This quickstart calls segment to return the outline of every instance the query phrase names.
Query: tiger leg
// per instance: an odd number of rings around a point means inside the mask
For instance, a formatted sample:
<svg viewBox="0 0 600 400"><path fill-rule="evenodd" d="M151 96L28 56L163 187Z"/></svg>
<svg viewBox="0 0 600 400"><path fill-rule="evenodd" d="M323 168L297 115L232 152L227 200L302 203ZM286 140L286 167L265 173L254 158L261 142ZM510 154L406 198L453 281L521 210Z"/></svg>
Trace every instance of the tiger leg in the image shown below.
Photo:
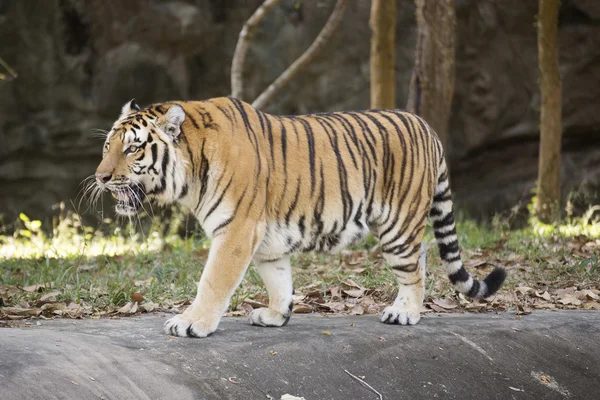
<svg viewBox="0 0 600 400"><path fill-rule="evenodd" d="M264 232L264 226L257 224L236 224L222 234L214 238L206 265L198 285L196 298L183 314L177 315L166 321L164 328L166 334L183 337L206 337L216 330L220 320L229 305L229 301L242 279L258 244L262 239Z"/></svg>
<svg viewBox="0 0 600 400"><path fill-rule="evenodd" d="M292 305L293 285L290 260L290 256L284 256L276 260L261 261L255 257L254 262L256 268L264 283L269 295L269 304L268 308L259 308L252 311L249 316L251 325L266 326L274 326L278 327L287 324L291 316L292 310Z"/></svg>
<svg viewBox="0 0 600 400"><path fill-rule="evenodd" d="M420 311L424 296L424 282L425 274L424 257L420 257L419 249L421 248L420 243L408 246L404 252L405 256L388 253L383 253L384 258L391 267L396 276L399 287L397 296L393 304L384 309L381 319L382 322L390 324L413 325L419 322L420 318Z"/></svg>

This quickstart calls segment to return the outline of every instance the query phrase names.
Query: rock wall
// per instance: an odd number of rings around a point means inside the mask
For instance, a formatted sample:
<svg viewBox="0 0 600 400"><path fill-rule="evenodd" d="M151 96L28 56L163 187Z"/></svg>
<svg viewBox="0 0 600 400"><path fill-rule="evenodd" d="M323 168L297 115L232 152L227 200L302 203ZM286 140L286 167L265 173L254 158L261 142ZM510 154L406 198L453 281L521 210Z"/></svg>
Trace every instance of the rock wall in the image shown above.
<svg viewBox="0 0 600 400"><path fill-rule="evenodd" d="M13 82L0 82L0 211L8 221L21 211L38 218L50 214L54 203L75 201L81 180L93 173L100 158L102 140L94 137L94 129L108 129L124 102L134 97L142 104L175 99L201 99L230 94L230 64L240 28L261 0L190 0L186 1L128 0L85 1L81 0L0 0L0 56L20 74ZM538 109L536 34L534 26L537 2L516 0L456 0L458 25L457 78L451 125L450 155L456 201L473 214L488 214L506 209L527 198L534 184L537 169ZM560 28L561 71L563 75L565 137L563 174L566 191L579 188L592 197L600 184L600 138L598 131L600 96L600 4L593 0L562 0ZM350 1L341 27L326 50L266 111L285 114L367 108L369 99L369 0ZM248 55L245 99L253 99L316 38L335 2L283 0L265 20ZM413 0L398 0L396 70L398 107L404 107L413 63L415 33Z"/></svg>

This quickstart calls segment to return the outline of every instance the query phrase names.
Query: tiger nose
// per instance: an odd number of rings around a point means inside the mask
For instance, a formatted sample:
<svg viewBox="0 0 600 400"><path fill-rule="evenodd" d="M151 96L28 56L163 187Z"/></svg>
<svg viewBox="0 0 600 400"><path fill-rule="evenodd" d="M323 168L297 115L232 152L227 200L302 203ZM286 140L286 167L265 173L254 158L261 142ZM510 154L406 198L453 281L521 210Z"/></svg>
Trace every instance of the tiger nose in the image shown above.
<svg viewBox="0 0 600 400"><path fill-rule="evenodd" d="M103 173L96 173L95 175L98 182L104 184L106 184L112 177L112 175L111 174Z"/></svg>

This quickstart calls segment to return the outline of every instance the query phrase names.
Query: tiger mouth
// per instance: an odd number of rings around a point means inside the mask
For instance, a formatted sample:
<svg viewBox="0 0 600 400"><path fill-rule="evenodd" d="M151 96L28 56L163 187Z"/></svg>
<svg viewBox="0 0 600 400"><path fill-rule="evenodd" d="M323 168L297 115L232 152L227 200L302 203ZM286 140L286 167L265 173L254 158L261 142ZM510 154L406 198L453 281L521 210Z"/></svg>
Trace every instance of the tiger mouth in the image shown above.
<svg viewBox="0 0 600 400"><path fill-rule="evenodd" d="M127 186L129 187L111 189L110 191L113 198L117 199L117 205L115 206L115 210L118 214L128 216L134 215L142 206L142 201L141 201L143 194L142 189L138 186Z"/></svg>

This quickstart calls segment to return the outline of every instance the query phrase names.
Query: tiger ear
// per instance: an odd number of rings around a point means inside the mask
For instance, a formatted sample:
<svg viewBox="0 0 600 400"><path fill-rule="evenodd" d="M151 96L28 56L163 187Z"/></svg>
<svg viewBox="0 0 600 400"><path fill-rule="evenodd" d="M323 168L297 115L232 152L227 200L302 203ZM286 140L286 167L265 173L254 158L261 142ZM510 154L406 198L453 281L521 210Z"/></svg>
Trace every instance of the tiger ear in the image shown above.
<svg viewBox="0 0 600 400"><path fill-rule="evenodd" d="M157 123L158 127L166 133L171 139L171 141L177 141L181 133L181 126L185 120L186 115L184 109L180 106L174 103L169 109L163 116L158 119Z"/></svg>
<svg viewBox="0 0 600 400"><path fill-rule="evenodd" d="M123 106L121 110L121 114L119 119L123 118L130 114L131 112L136 111L140 111L140 106L136 103L135 98L134 98Z"/></svg>

